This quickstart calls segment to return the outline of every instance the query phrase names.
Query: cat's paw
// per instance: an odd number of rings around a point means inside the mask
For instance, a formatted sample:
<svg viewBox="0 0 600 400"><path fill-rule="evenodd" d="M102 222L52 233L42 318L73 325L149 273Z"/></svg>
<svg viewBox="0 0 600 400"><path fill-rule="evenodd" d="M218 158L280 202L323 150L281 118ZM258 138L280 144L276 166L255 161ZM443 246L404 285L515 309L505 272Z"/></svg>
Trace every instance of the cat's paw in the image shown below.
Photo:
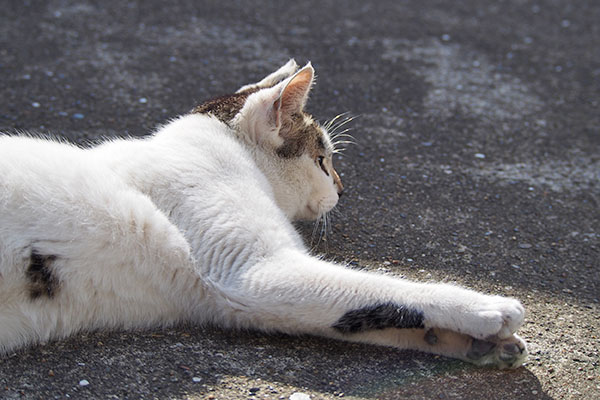
<svg viewBox="0 0 600 400"><path fill-rule="evenodd" d="M460 331L481 340L498 339L510 338L518 329L523 324L525 313L524 308L518 300L499 296L482 296L465 314Z"/></svg>
<svg viewBox="0 0 600 400"><path fill-rule="evenodd" d="M516 335L511 335L510 337L503 339L487 341L473 338L469 349L466 355L466 360L480 366L493 366L501 369L510 368L516 368L522 365L526 359L528 354L526 344L523 339Z"/></svg>

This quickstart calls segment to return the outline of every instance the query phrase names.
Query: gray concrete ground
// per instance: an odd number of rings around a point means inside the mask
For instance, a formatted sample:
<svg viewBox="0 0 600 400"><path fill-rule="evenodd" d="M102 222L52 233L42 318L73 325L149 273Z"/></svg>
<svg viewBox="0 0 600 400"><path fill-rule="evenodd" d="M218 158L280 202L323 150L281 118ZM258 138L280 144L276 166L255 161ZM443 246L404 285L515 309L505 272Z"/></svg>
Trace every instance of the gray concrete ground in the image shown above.
<svg viewBox="0 0 600 400"><path fill-rule="evenodd" d="M1 17L0 130L51 133L85 145L106 136L145 135L162 121L191 109L198 102L257 79L293 56L300 62L312 60L319 78L308 109L321 121L347 111L359 116L352 124L357 145L348 147L343 158L335 160L348 190L332 220L331 231L314 250L353 266L421 280L455 281L486 292L517 296L529 312L521 332L530 344L531 357L525 367L512 371L477 369L463 363L417 353L303 337L272 336L191 326L164 331L86 334L9 355L0 361L0 398L151 398L286 399L296 391L318 398L419 399L598 398L600 394L599 360L600 110L600 4L596 1L346 1L251 2L151 1L18 1L3 1ZM310 243L313 226L298 225Z"/></svg>

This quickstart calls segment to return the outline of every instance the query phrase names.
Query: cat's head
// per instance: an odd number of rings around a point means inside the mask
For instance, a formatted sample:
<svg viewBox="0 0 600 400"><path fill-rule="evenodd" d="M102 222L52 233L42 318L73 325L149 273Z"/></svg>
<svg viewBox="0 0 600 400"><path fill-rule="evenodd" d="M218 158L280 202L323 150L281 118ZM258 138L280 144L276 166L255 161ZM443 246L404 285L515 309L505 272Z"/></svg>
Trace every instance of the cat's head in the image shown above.
<svg viewBox="0 0 600 400"><path fill-rule="evenodd" d="M224 122L237 133L238 137L248 144L257 163L272 185L277 203L290 219L314 220L332 209L336 204L343 190L342 182L333 166L334 147L328 132L303 110L314 82L314 70L310 63L299 70L293 59L259 82L243 86L235 94L211 100L195 108L193 112L211 114Z"/></svg>

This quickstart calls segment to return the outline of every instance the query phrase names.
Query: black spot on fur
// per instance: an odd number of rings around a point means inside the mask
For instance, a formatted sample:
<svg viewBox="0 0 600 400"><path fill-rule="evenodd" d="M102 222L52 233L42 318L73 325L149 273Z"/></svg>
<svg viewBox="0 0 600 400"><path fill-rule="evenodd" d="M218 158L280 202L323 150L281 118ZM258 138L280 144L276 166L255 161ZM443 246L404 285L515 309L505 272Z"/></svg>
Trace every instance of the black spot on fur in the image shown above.
<svg viewBox="0 0 600 400"><path fill-rule="evenodd" d="M333 328L343 333L356 333L370 330L390 328L407 329L424 328L423 320L424 316L422 312L404 306L391 303L384 303L355 310L349 311L342 316L336 323Z"/></svg>
<svg viewBox="0 0 600 400"><path fill-rule="evenodd" d="M56 260L56 256L52 255L42 255L33 250L30 257L30 263L26 271L26 276L28 283L29 294L31 299L36 299L42 296L46 296L49 298L53 298L57 293L59 286L59 281L53 273L51 266L52 262Z"/></svg>
<svg viewBox="0 0 600 400"><path fill-rule="evenodd" d="M437 335L434 333L433 329L429 329L425 334L424 339L428 344L433 346L434 345L437 343L438 339Z"/></svg>

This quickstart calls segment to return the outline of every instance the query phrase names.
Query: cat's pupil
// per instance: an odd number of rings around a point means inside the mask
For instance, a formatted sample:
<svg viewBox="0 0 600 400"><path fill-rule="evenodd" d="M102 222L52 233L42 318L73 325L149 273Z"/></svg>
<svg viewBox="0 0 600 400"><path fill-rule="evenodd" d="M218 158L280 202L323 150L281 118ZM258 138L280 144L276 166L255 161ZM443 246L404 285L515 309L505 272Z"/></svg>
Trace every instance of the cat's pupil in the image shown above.
<svg viewBox="0 0 600 400"><path fill-rule="evenodd" d="M322 156L318 156L317 159L319 165L323 171L328 177L329 175L329 174L324 164L324 157Z"/></svg>

